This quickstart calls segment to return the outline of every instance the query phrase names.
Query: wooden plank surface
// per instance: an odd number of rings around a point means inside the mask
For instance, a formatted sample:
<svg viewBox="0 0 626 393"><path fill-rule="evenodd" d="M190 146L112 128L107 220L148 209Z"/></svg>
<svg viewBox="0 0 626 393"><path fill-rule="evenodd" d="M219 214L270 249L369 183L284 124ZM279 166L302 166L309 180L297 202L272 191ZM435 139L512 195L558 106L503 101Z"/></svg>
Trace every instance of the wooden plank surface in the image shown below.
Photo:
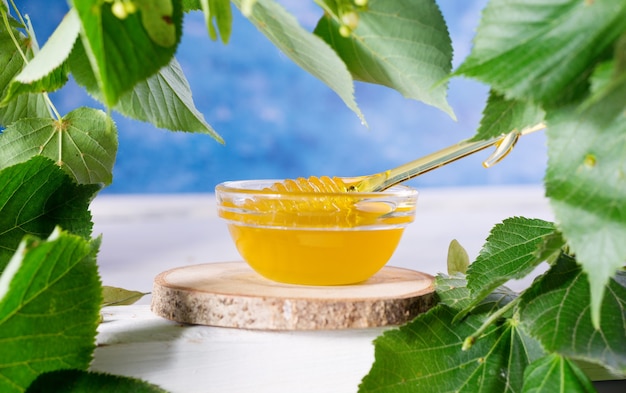
<svg viewBox="0 0 626 393"><path fill-rule="evenodd" d="M153 314L147 305L106 307L103 311L104 322L99 327L98 345L91 370L141 378L155 384L172 393L356 393L361 380L368 372L374 361L374 351L373 340L391 327L356 329L306 331L268 331L225 328L182 324L166 320Z"/></svg>
<svg viewBox="0 0 626 393"><path fill-rule="evenodd" d="M245 262L226 262L184 266L166 271L156 277L152 295L152 310L158 315L177 322L236 328L274 330L310 330L364 328L403 324L432 307L434 300L433 277L427 274L407 269L386 266L370 279L360 284L340 286L302 286L277 283L266 279L257 274Z"/></svg>

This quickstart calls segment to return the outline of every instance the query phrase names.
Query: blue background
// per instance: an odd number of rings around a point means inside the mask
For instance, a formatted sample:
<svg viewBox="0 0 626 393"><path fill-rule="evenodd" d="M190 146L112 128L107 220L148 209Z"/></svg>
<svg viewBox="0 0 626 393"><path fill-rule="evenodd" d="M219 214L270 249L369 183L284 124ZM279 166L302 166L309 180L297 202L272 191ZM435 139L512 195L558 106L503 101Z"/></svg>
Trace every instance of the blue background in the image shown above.
<svg viewBox="0 0 626 393"><path fill-rule="evenodd" d="M327 86L298 67L277 49L234 8L233 34L228 45L210 41L201 12L193 12L185 16L183 37L177 56L190 83L196 105L208 121L226 141L225 145L219 144L209 136L161 130L149 124L114 115L119 131L119 150L112 183L104 193L172 193L211 192L217 183L231 179L282 178L316 175L354 176L378 172L404 163L472 136L479 123L488 89L477 82L460 78L452 79L449 88L449 101L457 116L457 122L437 109L404 98L398 93L385 87L356 83L356 99L369 125L365 128L356 116ZM482 152L414 179L409 184L418 188L433 187L541 183L546 164L545 136L540 132L521 139L514 151L503 162L488 170L482 168L481 163L490 153ZM472 38L486 0L439 0L439 4L448 24L454 47L453 67L457 67L470 51ZM68 9L64 0L28 0L16 2L21 11L30 15L41 46ZM63 114L79 106L102 107L72 83L51 97ZM282 4L295 14L304 27L312 31L322 12L311 0L282 0Z"/></svg>

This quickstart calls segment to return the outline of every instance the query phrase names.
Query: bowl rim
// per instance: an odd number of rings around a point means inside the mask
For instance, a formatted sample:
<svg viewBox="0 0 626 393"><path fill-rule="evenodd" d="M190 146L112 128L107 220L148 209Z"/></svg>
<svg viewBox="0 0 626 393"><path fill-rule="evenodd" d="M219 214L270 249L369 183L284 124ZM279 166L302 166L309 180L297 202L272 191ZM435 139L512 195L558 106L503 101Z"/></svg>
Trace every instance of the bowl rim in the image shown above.
<svg viewBox="0 0 626 393"><path fill-rule="evenodd" d="M259 188L245 188L245 184L262 183L267 187L275 183L284 181L289 179L244 179L242 180L233 180L221 182L215 186L215 193L238 193L248 195L261 195L269 197L290 196L304 197L309 196L352 196L360 198L367 197L371 197L375 198L386 197L406 198L417 197L419 194L418 190L410 186L399 184L382 191L360 192L325 192L303 191L277 191ZM342 179L352 179L342 177Z"/></svg>

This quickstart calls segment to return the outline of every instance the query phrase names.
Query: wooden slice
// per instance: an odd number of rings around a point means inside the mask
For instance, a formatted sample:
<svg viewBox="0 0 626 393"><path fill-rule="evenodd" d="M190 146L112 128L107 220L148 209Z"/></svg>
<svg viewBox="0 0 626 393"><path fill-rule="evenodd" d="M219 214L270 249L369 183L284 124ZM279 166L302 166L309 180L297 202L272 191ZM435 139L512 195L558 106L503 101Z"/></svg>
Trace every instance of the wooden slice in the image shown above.
<svg viewBox="0 0 626 393"><path fill-rule="evenodd" d="M151 309L158 315L176 322L235 328L275 330L308 330L362 328L404 324L434 305L433 277L424 273L395 267L385 267L369 280L357 285L335 286L301 286L277 283L266 279L256 273L245 262L225 262L186 266L163 272L155 278Z"/></svg>

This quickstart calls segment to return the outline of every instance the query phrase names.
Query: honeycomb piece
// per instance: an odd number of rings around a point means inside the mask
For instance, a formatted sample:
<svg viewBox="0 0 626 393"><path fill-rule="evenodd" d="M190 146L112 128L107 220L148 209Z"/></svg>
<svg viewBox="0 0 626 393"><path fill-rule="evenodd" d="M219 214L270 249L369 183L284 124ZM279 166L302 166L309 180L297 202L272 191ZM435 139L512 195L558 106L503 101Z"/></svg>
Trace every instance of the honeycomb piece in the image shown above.
<svg viewBox="0 0 626 393"><path fill-rule="evenodd" d="M308 178L298 178L294 180L289 179L282 182L276 183L269 188L271 190L281 192L300 192L341 193L347 191L347 187L341 178L335 177L331 178L327 176L317 177L312 176Z"/></svg>
<svg viewBox="0 0 626 393"><path fill-rule="evenodd" d="M275 225L327 227L353 227L362 222L355 207L355 196L341 194L346 192L347 187L341 178L324 176L315 177L291 179L275 183L270 187L264 189L264 191L272 191L287 195L283 198L251 199L246 201L245 208L254 211L261 213L257 218L259 224L268 223ZM321 194L319 196L311 195L317 193Z"/></svg>

